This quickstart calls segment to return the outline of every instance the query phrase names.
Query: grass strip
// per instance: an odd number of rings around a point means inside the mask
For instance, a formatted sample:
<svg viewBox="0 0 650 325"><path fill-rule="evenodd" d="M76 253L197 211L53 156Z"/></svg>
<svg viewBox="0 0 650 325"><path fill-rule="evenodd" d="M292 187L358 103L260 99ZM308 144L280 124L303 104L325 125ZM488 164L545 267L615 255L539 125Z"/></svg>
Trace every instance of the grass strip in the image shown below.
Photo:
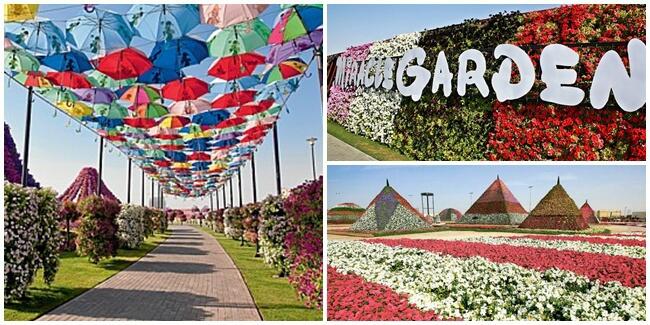
<svg viewBox="0 0 650 325"><path fill-rule="evenodd" d="M373 141L364 137L351 133L337 123L329 120L327 122L327 132L331 135L372 157L378 160L385 161L408 161L413 159L401 154L385 145Z"/></svg>

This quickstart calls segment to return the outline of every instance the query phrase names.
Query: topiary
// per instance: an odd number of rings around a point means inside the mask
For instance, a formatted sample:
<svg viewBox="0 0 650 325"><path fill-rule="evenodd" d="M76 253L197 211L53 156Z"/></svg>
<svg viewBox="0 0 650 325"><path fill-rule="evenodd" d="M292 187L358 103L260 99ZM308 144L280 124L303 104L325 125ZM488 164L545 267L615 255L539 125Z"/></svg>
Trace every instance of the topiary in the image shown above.
<svg viewBox="0 0 650 325"><path fill-rule="evenodd" d="M119 242L117 235L118 228L115 219L120 210L120 206L116 201L103 199L95 195L84 198L79 204L79 211L81 214L81 222L78 229L78 236L76 240L77 248L77 252L82 256L87 256L92 263L98 263L101 258L108 258L116 255Z"/></svg>

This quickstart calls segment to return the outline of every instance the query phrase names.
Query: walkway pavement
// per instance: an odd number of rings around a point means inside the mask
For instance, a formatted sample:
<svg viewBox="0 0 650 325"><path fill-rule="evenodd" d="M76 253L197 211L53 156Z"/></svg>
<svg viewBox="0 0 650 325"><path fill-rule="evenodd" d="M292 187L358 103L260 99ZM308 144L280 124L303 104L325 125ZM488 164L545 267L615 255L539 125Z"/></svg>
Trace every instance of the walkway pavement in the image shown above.
<svg viewBox="0 0 650 325"><path fill-rule="evenodd" d="M38 319L39 320L221 320L260 320L260 316L245 283L233 262L214 238L190 226L171 225L172 235L164 242L140 260L99 285Z"/></svg>
<svg viewBox="0 0 650 325"><path fill-rule="evenodd" d="M350 145L329 134L327 136L327 161L375 161L376 159L362 152Z"/></svg>

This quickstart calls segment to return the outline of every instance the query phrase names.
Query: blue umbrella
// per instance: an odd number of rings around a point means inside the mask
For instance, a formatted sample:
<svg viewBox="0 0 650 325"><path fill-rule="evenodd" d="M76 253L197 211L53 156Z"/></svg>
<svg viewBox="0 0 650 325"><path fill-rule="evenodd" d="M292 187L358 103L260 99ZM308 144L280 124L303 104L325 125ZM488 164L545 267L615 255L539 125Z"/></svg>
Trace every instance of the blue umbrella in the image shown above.
<svg viewBox="0 0 650 325"><path fill-rule="evenodd" d="M86 55L79 51L73 49L68 52L52 54L52 55L41 57L39 59L42 64L51 68L57 71L70 71L79 73L87 71L93 69Z"/></svg>
<svg viewBox="0 0 650 325"><path fill-rule="evenodd" d="M177 39L185 35L200 23L200 18L198 5L186 4L182 5L174 4L153 5L149 4L136 4L127 13L128 21L139 31L141 36L149 40L158 41Z"/></svg>
<svg viewBox="0 0 650 325"><path fill-rule="evenodd" d="M177 151L166 151L165 154L166 157L176 162L183 162L187 161L187 157L183 152Z"/></svg>
<svg viewBox="0 0 650 325"><path fill-rule="evenodd" d="M150 54L149 59L153 63L153 67L138 78L138 82L158 84L183 78L181 69L189 66L198 64L204 59L208 57L208 51L205 42L186 37L169 41L165 41L157 42Z"/></svg>
<svg viewBox="0 0 650 325"><path fill-rule="evenodd" d="M62 30L49 20L36 20L34 21L26 21L19 24L8 24L7 31L4 35L12 41L28 51L36 55L47 55L69 51L66 42L66 38Z"/></svg>
<svg viewBox="0 0 650 325"><path fill-rule="evenodd" d="M93 58L105 55L111 52L125 48L129 46L133 37L138 35L137 31L132 28L122 15L106 10L96 10L92 13L90 13L70 19L66 23L66 35L68 42L84 53L89 53Z"/></svg>
<svg viewBox="0 0 650 325"><path fill-rule="evenodd" d="M208 139L206 138L200 138L196 139L193 139L185 142L187 148L192 150L195 151L205 151L210 150L211 146L208 143Z"/></svg>
<svg viewBox="0 0 650 325"><path fill-rule="evenodd" d="M306 30L309 32L316 30L319 26L323 25L323 15L322 8L316 6L304 5L297 5L293 7L297 14L300 18Z"/></svg>
<svg viewBox="0 0 650 325"><path fill-rule="evenodd" d="M240 132L235 131L233 132L225 133L220 135L215 138L215 140L218 144L219 141L228 140L234 139L239 137L243 134Z"/></svg>
<svg viewBox="0 0 650 325"><path fill-rule="evenodd" d="M227 139L225 140L218 141L213 145L216 147L228 147L236 144L240 142L239 141L238 139Z"/></svg>
<svg viewBox="0 0 650 325"><path fill-rule="evenodd" d="M284 95L287 95L292 92L296 91L299 85L297 78L292 78L294 79L279 80L265 86L256 93L255 100L262 100L272 98L277 102L282 101Z"/></svg>
<svg viewBox="0 0 650 325"><path fill-rule="evenodd" d="M193 163L192 164L192 169L197 170L205 170L209 169L210 162L195 162Z"/></svg>
<svg viewBox="0 0 650 325"><path fill-rule="evenodd" d="M212 111L207 111L196 114L192 117L192 123L203 125L216 125L230 116L229 110L210 110Z"/></svg>

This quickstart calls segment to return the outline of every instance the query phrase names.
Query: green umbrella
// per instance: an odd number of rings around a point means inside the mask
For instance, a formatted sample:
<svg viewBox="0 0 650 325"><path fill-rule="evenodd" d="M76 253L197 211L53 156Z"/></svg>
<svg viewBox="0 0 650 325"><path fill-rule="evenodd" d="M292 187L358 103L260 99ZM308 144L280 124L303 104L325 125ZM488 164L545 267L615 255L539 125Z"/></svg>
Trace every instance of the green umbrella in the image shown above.
<svg viewBox="0 0 650 325"><path fill-rule="evenodd" d="M144 150L145 156L149 158L159 160L159 159L163 159L165 158L165 154L163 150L153 149L149 149L151 150Z"/></svg>
<svg viewBox="0 0 650 325"><path fill-rule="evenodd" d="M88 75L88 80L93 86L98 87L114 89L134 84L136 82L136 78L125 79L117 81L101 72L97 70L95 70Z"/></svg>
<svg viewBox="0 0 650 325"><path fill-rule="evenodd" d="M281 4L280 7L282 10L290 8L296 6L308 6L320 8L322 9L323 8L323 4Z"/></svg>
<svg viewBox="0 0 650 325"><path fill-rule="evenodd" d="M110 119L120 119L129 116L129 111L123 106L114 102L110 104L96 104L93 106L96 115L103 116Z"/></svg>
<svg viewBox="0 0 650 325"><path fill-rule="evenodd" d="M233 25L217 31L210 36L207 42L209 54L213 57L224 57L253 51L266 45L270 32L270 28L258 18L254 19L246 22Z"/></svg>
<svg viewBox="0 0 650 325"><path fill-rule="evenodd" d="M78 96L73 92L71 90L59 87L54 87L48 88L37 89L36 92L45 98L49 101L54 103L63 102L75 102L78 100Z"/></svg>
<svg viewBox="0 0 650 325"><path fill-rule="evenodd" d="M151 102L150 103L142 104L138 106L135 110L138 117L145 118L159 118L164 116L169 113L167 108L163 105L158 104Z"/></svg>
<svg viewBox="0 0 650 325"><path fill-rule="evenodd" d="M6 49L4 54L5 66L8 70L19 72L32 71L36 71L40 68L40 63L38 59L24 50L20 48L15 47L10 49Z"/></svg>

